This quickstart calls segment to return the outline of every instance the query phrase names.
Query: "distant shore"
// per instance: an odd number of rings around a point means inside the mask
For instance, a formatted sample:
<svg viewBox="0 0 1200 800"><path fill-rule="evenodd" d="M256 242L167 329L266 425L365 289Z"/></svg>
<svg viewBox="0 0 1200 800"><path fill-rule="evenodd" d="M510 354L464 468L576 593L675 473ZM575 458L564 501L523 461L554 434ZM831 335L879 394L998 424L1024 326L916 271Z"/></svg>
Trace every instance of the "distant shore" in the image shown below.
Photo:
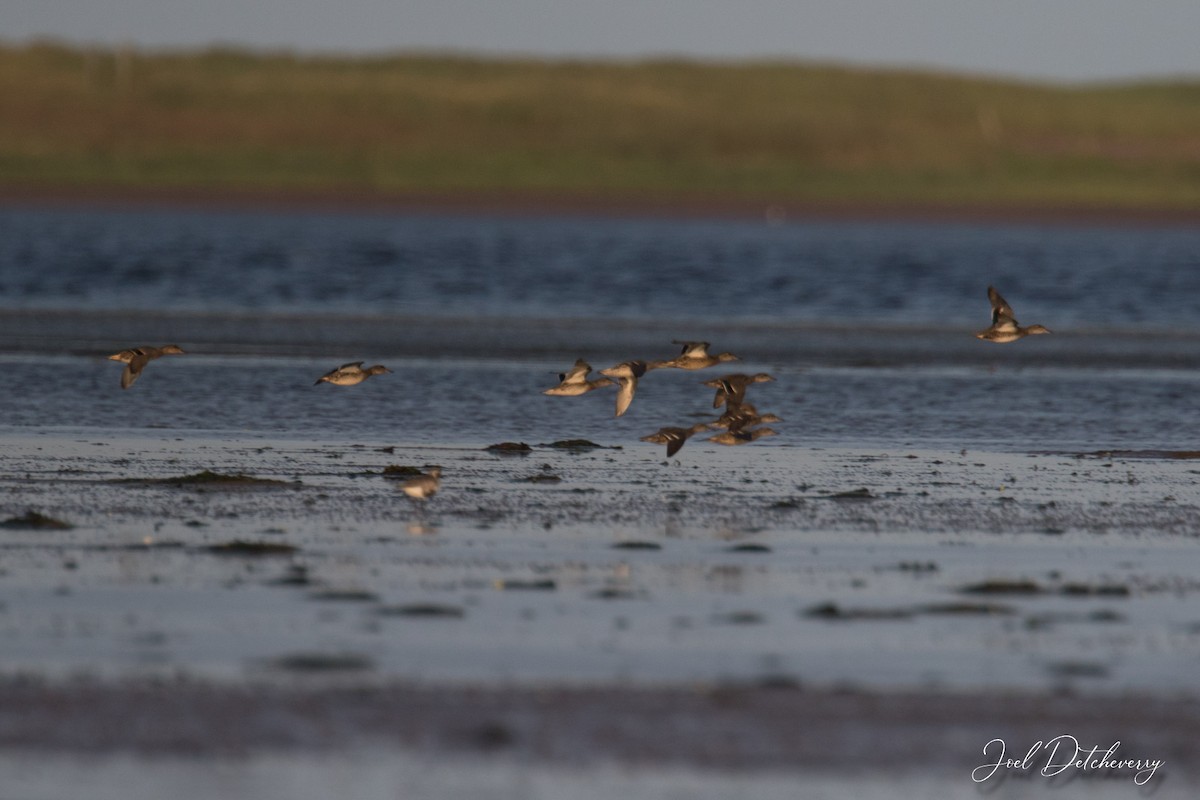
<svg viewBox="0 0 1200 800"><path fill-rule="evenodd" d="M480 214L508 216L587 216L763 220L774 224L807 220L854 221L941 222L977 224L1071 224L1088 225L1191 226L1200 224L1200 209L1046 205L887 203L791 200L775 197L756 197L592 195L561 192L503 192L405 193L326 189L322 190L92 187L0 187L0 208L90 208L110 210L188 209L203 210L303 212Z"/></svg>

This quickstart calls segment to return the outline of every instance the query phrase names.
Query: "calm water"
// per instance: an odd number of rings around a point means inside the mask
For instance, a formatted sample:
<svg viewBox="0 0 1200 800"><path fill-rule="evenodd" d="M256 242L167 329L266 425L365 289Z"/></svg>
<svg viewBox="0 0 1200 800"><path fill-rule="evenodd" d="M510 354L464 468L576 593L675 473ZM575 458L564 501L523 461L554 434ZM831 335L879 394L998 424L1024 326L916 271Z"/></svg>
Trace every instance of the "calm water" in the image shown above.
<svg viewBox="0 0 1200 800"><path fill-rule="evenodd" d="M1200 429L1200 229L875 223L805 223L394 215L52 211L0 210L0 361L17 379L0 388L7 426L160 428L418 441L551 440L575 435L622 444L667 424L689 424L712 411L704 373L656 372L643 382L630 414L614 421L611 394L549 399L538 394L580 355L598 368L627 358L670 358L673 338L704 338L745 358L734 370L770 370L780 380L754 389L758 405L787 419L772 444L856 442L1004 447L1200 447L1194 432ZM999 286L1024 323L1043 322L1056 334L997 347L968 335L988 322L987 284ZM133 344L178 342L193 355L156 362L129 393L118 388L119 367L101 356ZM314 378L342 361L382 360L395 371L351 390L312 385Z"/></svg>
<svg viewBox="0 0 1200 800"><path fill-rule="evenodd" d="M983 290L989 282L1001 286L1022 317L1051 319L1060 328L1126 327L1200 331L1200 230L1189 229L826 223L773 225L746 222L601 219L534 219L377 215L49 212L0 210L0 308L237 310L411 314L575 316L644 319L670 317L973 326L988 316Z"/></svg>

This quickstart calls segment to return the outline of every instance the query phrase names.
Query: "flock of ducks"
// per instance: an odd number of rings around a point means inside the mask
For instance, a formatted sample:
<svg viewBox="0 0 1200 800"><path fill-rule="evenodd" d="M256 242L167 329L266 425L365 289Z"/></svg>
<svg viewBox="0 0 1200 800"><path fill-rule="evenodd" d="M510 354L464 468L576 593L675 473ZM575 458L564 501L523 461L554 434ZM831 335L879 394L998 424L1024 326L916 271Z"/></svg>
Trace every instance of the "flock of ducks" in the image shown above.
<svg viewBox="0 0 1200 800"><path fill-rule="evenodd" d="M749 375L739 373L726 375L703 383L716 390L713 408L725 407L725 412L715 421L700 423L687 427L664 427L651 435L640 437L642 441L666 445L668 458L675 455L692 436L703 431L724 428L724 433L709 437L709 441L727 445L743 444L777 433L770 428L762 427L765 423L782 421L775 415L760 415L753 405L745 401L746 388L754 383L773 381L773 377L765 373ZM623 415L631 404L639 379L652 370L663 369L698 370L740 359L732 353L709 354L709 342L672 340L683 348L674 359L650 361L637 360L627 361L599 371L603 378L588 380L592 369L584 359L578 359L570 370L559 375L560 383L542 392L551 396L576 396L615 384L618 388L616 397L615 416Z"/></svg>
<svg viewBox="0 0 1200 800"><path fill-rule="evenodd" d="M722 445L741 445L778 433L766 425L783 421L774 414L760 414L755 405L746 401L746 392L750 385L776 380L767 373L747 374L735 373L704 381L703 385L716 390L712 407L725 409L716 420L697 423L689 427L664 427L652 434L641 437L641 441L666 445L667 458L676 454L690 438L704 431L722 430L707 440ZM709 342L672 340L683 347L676 358L655 361L629 360L599 371L601 378L589 379L593 367L580 357L569 371L559 374L559 384L543 391L544 395L573 397L617 385L615 416L624 415L632 402L639 381L647 372L660 369L700 370L741 359L732 353L709 354ZM974 335L979 339L999 343L1008 343L1029 335L1048 334L1050 330L1039 324L1021 326L1008 303L993 286L988 286L987 293L992 309L992 324ZM120 386L126 390L133 385L149 362L163 356L186 354L178 345L169 344L161 347L139 347L123 350L107 358L125 364ZM328 383L339 386L354 386L373 376L392 372L381 364L363 368L364 361L346 363L319 377L314 384ZM433 467L429 471L399 484L399 490L413 500L424 501L435 495L440 487L441 468Z"/></svg>

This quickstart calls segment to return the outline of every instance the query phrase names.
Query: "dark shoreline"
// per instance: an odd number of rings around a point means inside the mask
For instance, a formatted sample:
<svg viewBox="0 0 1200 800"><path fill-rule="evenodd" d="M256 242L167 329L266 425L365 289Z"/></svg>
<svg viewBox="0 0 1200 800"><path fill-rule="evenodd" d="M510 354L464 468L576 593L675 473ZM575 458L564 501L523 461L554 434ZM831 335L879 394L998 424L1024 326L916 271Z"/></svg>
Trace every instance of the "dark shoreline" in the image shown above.
<svg viewBox="0 0 1200 800"><path fill-rule="evenodd" d="M1126 757L1164 759L1165 773L1188 775L1200 754L1200 741L1194 735L1198 702L1176 698L1077 694L809 691L790 684L677 687L587 687L457 686L291 681L225 685L181 678L106 682L78 680L60 684L19 677L0 680L0 746L34 752L97 754L124 752L147 757L178 755L243 755L266 751L325 752L380 745L429 754L515 756L526 762L570 764L614 762L645 765L679 765L718 770L807 769L929 770L967 774L984 760L983 747L996 737L1022 753L1033 743L1068 733L1086 747L1120 742Z"/></svg>
<svg viewBox="0 0 1200 800"><path fill-rule="evenodd" d="M634 196L589 195L566 192L374 192L368 189L251 189L0 186L0 208L27 207L55 209L88 208L108 210L142 210L153 209L300 212L480 214L507 216L595 216L649 218L760 220L776 223L792 221L961 223L966 224L1034 224L1095 226L1188 227L1200 224L1200 209L1006 205L1002 203L970 205L849 201L811 201L776 197Z"/></svg>

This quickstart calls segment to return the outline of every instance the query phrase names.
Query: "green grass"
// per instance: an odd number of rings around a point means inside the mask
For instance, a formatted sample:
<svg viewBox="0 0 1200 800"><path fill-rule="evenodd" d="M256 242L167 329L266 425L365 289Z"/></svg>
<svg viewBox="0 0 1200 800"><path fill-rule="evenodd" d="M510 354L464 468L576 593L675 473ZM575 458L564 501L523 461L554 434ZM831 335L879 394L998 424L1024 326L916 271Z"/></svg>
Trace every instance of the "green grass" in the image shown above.
<svg viewBox="0 0 1200 800"><path fill-rule="evenodd" d="M1200 82L1053 86L909 71L856 69L788 62L551 61L432 56L317 57L220 49L190 52L115 51L43 45L0 46L0 187L177 188L470 194L480 192L607 198L775 199L812 202L1166 208L1200 208Z"/></svg>

